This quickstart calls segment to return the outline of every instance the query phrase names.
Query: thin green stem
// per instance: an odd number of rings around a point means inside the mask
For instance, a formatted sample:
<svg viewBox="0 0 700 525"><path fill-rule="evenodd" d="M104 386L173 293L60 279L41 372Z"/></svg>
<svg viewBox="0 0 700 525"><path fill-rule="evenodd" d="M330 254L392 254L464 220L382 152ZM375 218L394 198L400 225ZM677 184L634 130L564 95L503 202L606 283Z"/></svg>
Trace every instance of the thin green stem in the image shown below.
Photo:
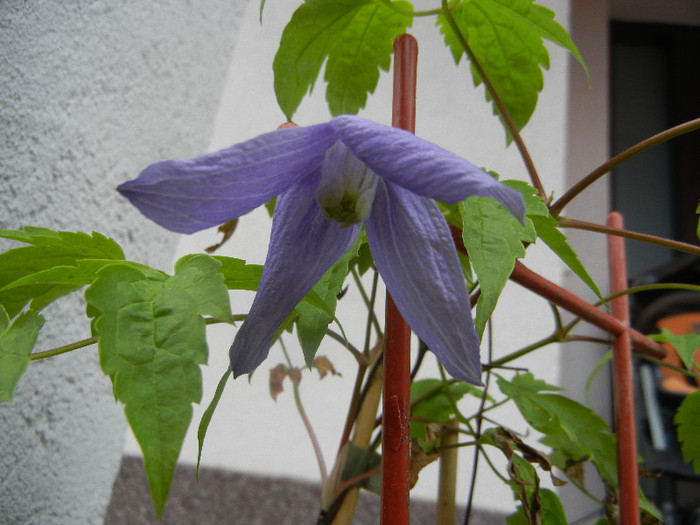
<svg viewBox="0 0 700 525"><path fill-rule="evenodd" d="M33 353L29 355L29 360L37 360L49 358L58 355L89 346L98 343L98 337L94 336L65 345L48 350ZM245 314L233 315L233 321L243 321L248 316ZM223 322L212 318L205 318L205 322L207 325L220 323Z"/></svg>
<svg viewBox="0 0 700 525"><path fill-rule="evenodd" d="M681 373L689 377L696 378L700 378L700 372L693 372L685 368L679 367L665 361L654 358L650 356L642 355L641 357L646 360L657 365L668 369L674 371Z"/></svg>
<svg viewBox="0 0 700 525"><path fill-rule="evenodd" d="M553 216L557 217L568 203L601 177L623 162L636 155L653 147L678 136L700 129L700 117L664 131L645 140L631 147L615 156L584 177L567 191L550 207L550 211Z"/></svg>
<svg viewBox="0 0 700 525"><path fill-rule="evenodd" d="M561 341L561 337L558 331L549 336L533 343L521 349L495 360L490 363L490 367L498 367L524 356L549 344Z"/></svg>
<svg viewBox="0 0 700 525"><path fill-rule="evenodd" d="M340 443L339 450L349 441L351 431L360 408L361 400L363 396L362 387L368 366L372 357L370 347L372 327L372 320L377 318L374 314L378 284L378 272L375 271L370 296L366 304L368 309L368 317L366 322L365 337L362 355L363 361L358 360L358 369L344 428ZM354 273L353 274L357 283L360 277ZM360 282L357 287L364 292ZM369 387L369 381L366 386Z"/></svg>
<svg viewBox="0 0 700 525"><path fill-rule="evenodd" d="M476 478L478 470L479 457L482 452L482 448L478 443L474 454L470 478L469 493L466 506L464 521L464 525L468 525L472 509L476 483ZM482 436L482 432L483 416L492 374L490 368L486 370L486 379L479 406L476 417L476 430L474 436L477 443ZM491 364L493 357L493 321L489 319L488 326L488 363Z"/></svg>
<svg viewBox="0 0 700 525"><path fill-rule="evenodd" d="M306 413L301 400L298 384L298 380L294 380L290 375L290 379L292 383L295 402L298 411L308 433L319 467L321 479L321 485L325 484L328 476L324 458L317 438L310 421ZM293 370L292 363L282 339L279 339L289 370Z"/></svg>
<svg viewBox="0 0 700 525"><path fill-rule="evenodd" d="M33 353L29 355L29 360L38 360L51 357L65 353L97 343L99 337L95 336L49 350Z"/></svg>
<svg viewBox="0 0 700 525"><path fill-rule="evenodd" d="M480 63L477 59L455 20L446 0L442 0L442 9L441 11L453 32L457 38L468 57L472 65L480 77L503 119L517 146L527 170L532 183L545 203L548 203L548 198L537 171L527 148L510 114L501 98Z"/></svg>
<svg viewBox="0 0 700 525"><path fill-rule="evenodd" d="M690 244L661 237L603 225L572 219L561 219L558 226L614 235L631 239L642 241L691 254L691 255L700 256L700 246Z"/></svg>
<svg viewBox="0 0 700 525"><path fill-rule="evenodd" d="M332 339L338 342L348 350L353 355L360 366L366 366L368 361L364 353L355 347L350 343L341 335L329 328L326 330L326 334Z"/></svg>
<svg viewBox="0 0 700 525"><path fill-rule="evenodd" d="M388 5L396 12L405 15L415 17L422 17L440 15L443 11L443 7L433 9L416 11L407 10L402 8L394 2L393 2ZM456 3L451 7L447 8L451 10L456 8L462 2Z"/></svg>
<svg viewBox="0 0 700 525"><path fill-rule="evenodd" d="M383 334L377 318L374 313L374 309L372 303L365 290L360 277L354 267L351 269L351 273L360 293L365 305L370 313L370 316L378 338L382 338ZM375 269L374 280L378 280L378 273Z"/></svg>

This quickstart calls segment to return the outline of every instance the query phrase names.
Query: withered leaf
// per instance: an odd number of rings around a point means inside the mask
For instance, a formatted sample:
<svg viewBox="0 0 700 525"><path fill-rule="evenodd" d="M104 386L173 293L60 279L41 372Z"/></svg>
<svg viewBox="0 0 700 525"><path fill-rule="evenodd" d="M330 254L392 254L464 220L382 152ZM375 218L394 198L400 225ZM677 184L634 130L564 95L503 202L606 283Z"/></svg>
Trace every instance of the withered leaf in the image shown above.
<svg viewBox="0 0 700 525"><path fill-rule="evenodd" d="M213 253L221 247L233 234L238 224L238 218L230 220L219 226L217 231L223 234L222 240L218 243L209 247L205 248L205 251L210 254Z"/></svg>
<svg viewBox="0 0 700 525"><path fill-rule="evenodd" d="M313 362L313 366L318 370L321 380L329 373L335 376L341 376L340 372L337 372L330 360L325 356L317 356Z"/></svg>
<svg viewBox="0 0 700 525"><path fill-rule="evenodd" d="M276 401L276 396L284 390L282 385L286 372L285 368L283 364L278 364L276 367L270 370L269 383L270 394L272 398Z"/></svg>

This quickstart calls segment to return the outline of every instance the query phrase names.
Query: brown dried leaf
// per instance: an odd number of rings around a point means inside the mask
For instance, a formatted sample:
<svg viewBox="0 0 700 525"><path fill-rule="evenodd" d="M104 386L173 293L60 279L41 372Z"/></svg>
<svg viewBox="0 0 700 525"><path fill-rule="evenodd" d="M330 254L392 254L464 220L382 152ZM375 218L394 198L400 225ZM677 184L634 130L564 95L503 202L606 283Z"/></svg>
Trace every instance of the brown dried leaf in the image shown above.
<svg viewBox="0 0 700 525"><path fill-rule="evenodd" d="M290 379L294 384L298 386L302 378L300 369L298 368L294 368L287 371L287 374Z"/></svg>
<svg viewBox="0 0 700 525"><path fill-rule="evenodd" d="M218 232L223 233L223 237L221 241L214 245L205 248L205 251L210 254L213 253L221 247L233 234L238 224L238 218L235 218L226 222L218 227Z"/></svg>
<svg viewBox="0 0 700 525"><path fill-rule="evenodd" d="M335 376L341 376L341 374L337 372L330 360L325 356L317 356L313 362L313 366L317 368L321 379L322 379L329 373Z"/></svg>
<svg viewBox="0 0 700 525"><path fill-rule="evenodd" d="M276 396L284 390L282 384L284 379L287 374L284 365L278 364L276 367L270 370L269 383L269 388L271 397L276 401Z"/></svg>

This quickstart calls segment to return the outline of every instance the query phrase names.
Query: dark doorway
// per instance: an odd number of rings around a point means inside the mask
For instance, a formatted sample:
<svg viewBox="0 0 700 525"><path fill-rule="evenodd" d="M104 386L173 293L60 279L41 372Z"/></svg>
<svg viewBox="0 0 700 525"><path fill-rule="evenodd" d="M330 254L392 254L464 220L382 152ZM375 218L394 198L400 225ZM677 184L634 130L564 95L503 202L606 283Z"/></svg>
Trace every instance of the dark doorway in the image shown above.
<svg viewBox="0 0 700 525"><path fill-rule="evenodd" d="M613 23L611 30L611 56L612 152L617 153L654 134L685 121L700 117L700 27L651 24ZM696 131L673 140L637 156L615 170L612 180L612 206L625 215L625 223L629 229L659 235L698 245L696 229L698 222L696 211L700 197L700 132ZM627 245L630 276L639 275L673 259L676 255L670 250L631 240Z"/></svg>

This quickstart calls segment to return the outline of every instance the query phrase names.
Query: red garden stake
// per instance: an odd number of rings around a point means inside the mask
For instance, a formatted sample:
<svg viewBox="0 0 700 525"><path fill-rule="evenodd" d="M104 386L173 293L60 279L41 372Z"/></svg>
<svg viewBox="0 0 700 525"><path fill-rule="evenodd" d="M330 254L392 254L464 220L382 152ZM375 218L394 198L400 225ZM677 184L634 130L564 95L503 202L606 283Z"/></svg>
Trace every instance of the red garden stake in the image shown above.
<svg viewBox="0 0 700 525"><path fill-rule="evenodd" d="M613 389L615 425L617 436L618 472L619 493L618 497L619 513L619 522L628 525L638 525L640 521L636 433L635 428L632 351L629 324L628 295L624 295L611 300L612 314L626 326L625 330L614 338L613 349ZM624 241L622 237L610 235L608 239L611 290L613 294L624 291L627 287L627 279ZM608 218L607 225L616 228L623 228L622 216L614 211Z"/></svg>
<svg viewBox="0 0 700 525"><path fill-rule="evenodd" d="M386 302L385 351L384 355L385 377L383 408L381 519L382 525L409 525L409 489L410 447L409 431L410 417L410 342L411 330L400 314L388 292ZM394 81L392 126L415 132L415 114L417 43L413 36L405 34L397 37L394 43Z"/></svg>

